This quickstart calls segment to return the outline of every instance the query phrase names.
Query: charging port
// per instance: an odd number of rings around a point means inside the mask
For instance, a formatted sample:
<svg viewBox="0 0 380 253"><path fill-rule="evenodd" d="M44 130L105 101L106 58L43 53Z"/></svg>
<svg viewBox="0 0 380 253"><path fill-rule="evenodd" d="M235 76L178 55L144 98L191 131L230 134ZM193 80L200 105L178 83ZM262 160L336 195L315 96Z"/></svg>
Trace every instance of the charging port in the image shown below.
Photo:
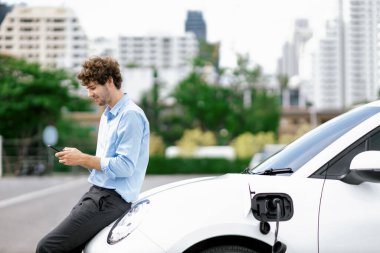
<svg viewBox="0 0 380 253"><path fill-rule="evenodd" d="M280 206L279 221L286 221L291 219L293 215L293 204L292 200L288 194L282 193L262 193L254 195L251 201L251 208L254 216L257 220L265 222L272 221L277 221L277 202Z"/></svg>

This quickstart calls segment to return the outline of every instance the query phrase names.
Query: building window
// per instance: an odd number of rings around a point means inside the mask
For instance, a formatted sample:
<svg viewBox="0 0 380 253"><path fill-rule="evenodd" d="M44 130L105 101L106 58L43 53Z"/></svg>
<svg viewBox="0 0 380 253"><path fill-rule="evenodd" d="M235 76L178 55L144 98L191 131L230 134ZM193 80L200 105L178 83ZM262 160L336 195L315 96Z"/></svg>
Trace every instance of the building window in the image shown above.
<svg viewBox="0 0 380 253"><path fill-rule="evenodd" d="M33 21L33 19L28 18L30 19L26 18L21 18L20 21L22 23L32 23Z"/></svg>
<svg viewBox="0 0 380 253"><path fill-rule="evenodd" d="M52 29L54 30L52 31L58 32L66 30L62 27L56 27Z"/></svg>
<svg viewBox="0 0 380 253"><path fill-rule="evenodd" d="M33 28L29 27L22 27L21 26L20 31L25 31L30 32L28 31L33 31Z"/></svg>

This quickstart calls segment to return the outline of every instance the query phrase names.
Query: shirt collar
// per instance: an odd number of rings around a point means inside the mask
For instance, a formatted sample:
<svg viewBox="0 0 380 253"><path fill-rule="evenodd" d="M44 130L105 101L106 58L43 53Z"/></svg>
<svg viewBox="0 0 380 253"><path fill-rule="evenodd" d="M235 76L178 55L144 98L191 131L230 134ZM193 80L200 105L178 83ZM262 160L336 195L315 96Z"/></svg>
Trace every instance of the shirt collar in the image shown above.
<svg viewBox="0 0 380 253"><path fill-rule="evenodd" d="M125 107L129 100L129 96L128 98L127 94L124 94L121 98L115 105L112 109L107 105L107 107L104 113L107 117L109 119L111 119L118 115L119 112L121 108Z"/></svg>

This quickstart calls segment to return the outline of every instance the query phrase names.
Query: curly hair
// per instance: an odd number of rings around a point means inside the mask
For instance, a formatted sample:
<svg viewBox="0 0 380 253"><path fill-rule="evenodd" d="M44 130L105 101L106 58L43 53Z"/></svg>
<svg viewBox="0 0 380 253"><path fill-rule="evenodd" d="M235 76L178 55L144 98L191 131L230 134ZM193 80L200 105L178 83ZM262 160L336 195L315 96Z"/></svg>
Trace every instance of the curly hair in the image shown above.
<svg viewBox="0 0 380 253"><path fill-rule="evenodd" d="M100 57L96 56L98 57L93 57L86 60L82 65L82 70L78 73L77 78L81 81L81 85L88 86L90 82L96 82L102 85L104 85L111 76L116 88L119 89L121 88L122 79L118 62L110 57Z"/></svg>

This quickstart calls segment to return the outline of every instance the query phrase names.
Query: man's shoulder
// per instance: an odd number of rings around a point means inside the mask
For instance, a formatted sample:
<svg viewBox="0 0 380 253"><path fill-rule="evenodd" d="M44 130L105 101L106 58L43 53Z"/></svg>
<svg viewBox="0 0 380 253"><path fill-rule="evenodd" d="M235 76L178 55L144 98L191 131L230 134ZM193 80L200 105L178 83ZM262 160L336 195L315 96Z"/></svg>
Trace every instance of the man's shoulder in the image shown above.
<svg viewBox="0 0 380 253"><path fill-rule="evenodd" d="M135 103L133 101L129 100L126 104L123 111L124 111L124 113L128 112L133 111L140 113L144 113L142 109Z"/></svg>
<svg viewBox="0 0 380 253"><path fill-rule="evenodd" d="M132 101L129 101L123 109L123 112L121 112L125 115L130 114L136 114L141 116L142 117L147 121L146 115L145 114L141 107L140 107Z"/></svg>

